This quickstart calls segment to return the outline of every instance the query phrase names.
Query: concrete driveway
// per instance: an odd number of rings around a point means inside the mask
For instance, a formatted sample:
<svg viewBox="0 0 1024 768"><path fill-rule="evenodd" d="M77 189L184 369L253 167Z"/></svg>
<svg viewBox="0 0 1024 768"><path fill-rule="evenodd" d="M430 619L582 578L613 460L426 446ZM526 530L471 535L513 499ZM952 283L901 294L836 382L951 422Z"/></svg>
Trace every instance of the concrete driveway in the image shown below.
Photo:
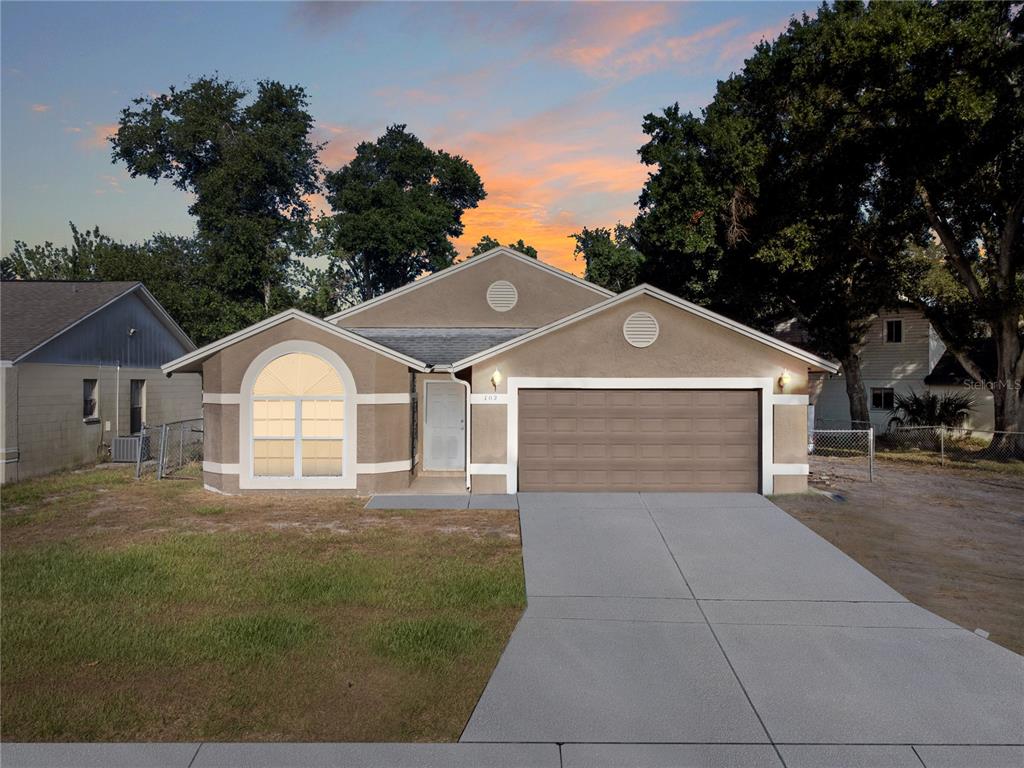
<svg viewBox="0 0 1024 768"><path fill-rule="evenodd" d="M1024 760L1024 659L911 603L845 555L758 494L526 494L519 494L528 605L462 737L463 742L560 743L563 766L844 766L1022 766Z"/></svg>

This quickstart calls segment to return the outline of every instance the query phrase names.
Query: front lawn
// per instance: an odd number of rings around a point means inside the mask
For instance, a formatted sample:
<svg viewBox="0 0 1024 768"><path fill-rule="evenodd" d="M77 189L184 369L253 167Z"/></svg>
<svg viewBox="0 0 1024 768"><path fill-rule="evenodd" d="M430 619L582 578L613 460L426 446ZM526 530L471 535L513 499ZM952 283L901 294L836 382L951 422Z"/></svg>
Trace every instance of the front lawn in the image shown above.
<svg viewBox="0 0 1024 768"><path fill-rule="evenodd" d="M525 604L517 515L507 511L366 511L363 500L324 495L222 497L203 491L194 480L134 481L127 470L95 470L32 481L2 489L0 574L0 673L3 741L205 740L386 741L457 739Z"/></svg>

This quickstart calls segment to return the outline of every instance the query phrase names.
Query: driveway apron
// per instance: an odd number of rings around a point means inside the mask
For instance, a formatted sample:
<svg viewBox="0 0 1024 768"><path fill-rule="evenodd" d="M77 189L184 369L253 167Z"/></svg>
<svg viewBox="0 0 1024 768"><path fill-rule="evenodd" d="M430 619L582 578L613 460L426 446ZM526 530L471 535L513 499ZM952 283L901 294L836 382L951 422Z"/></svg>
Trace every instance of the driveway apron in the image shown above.
<svg viewBox="0 0 1024 768"><path fill-rule="evenodd" d="M534 494L519 494L528 605L461 738L465 742L559 742L564 764L699 765L788 765L835 755L844 765L868 764L880 753L918 760L922 749L937 757L959 750L1023 756L1024 730L1024 659L907 601L879 579L763 497L753 494Z"/></svg>

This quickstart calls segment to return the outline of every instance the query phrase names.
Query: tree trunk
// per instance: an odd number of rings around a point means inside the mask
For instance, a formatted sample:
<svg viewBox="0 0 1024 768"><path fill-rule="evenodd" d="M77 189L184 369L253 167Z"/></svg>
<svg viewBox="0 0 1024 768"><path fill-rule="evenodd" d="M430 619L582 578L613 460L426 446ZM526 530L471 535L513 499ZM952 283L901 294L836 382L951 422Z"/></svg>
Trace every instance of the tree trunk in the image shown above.
<svg viewBox="0 0 1024 768"><path fill-rule="evenodd" d="M866 428L870 422L870 417L866 393L861 372L861 358L859 350L852 351L841 359L841 369L850 405L851 428Z"/></svg>
<svg viewBox="0 0 1024 768"><path fill-rule="evenodd" d="M984 382L992 393L994 409L994 431L1018 434L995 435L990 446L990 451L997 457L1024 458L1024 424L1024 383L1020 378L1021 342L1012 317L995 327L994 341L996 345L996 375L994 381Z"/></svg>

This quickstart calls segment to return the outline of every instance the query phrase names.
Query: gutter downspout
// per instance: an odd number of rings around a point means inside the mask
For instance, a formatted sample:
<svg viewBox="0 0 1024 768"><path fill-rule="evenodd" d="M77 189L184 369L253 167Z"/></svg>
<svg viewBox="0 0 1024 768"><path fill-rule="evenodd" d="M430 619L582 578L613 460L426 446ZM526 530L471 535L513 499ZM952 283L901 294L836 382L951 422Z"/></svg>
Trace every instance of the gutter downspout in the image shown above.
<svg viewBox="0 0 1024 768"><path fill-rule="evenodd" d="M471 492L470 458L471 454L471 388L470 383L457 378L453 370L448 371L452 381L460 384L464 386L466 391L465 402L466 415L465 416L465 433L466 437L465 456L465 484L467 492Z"/></svg>

